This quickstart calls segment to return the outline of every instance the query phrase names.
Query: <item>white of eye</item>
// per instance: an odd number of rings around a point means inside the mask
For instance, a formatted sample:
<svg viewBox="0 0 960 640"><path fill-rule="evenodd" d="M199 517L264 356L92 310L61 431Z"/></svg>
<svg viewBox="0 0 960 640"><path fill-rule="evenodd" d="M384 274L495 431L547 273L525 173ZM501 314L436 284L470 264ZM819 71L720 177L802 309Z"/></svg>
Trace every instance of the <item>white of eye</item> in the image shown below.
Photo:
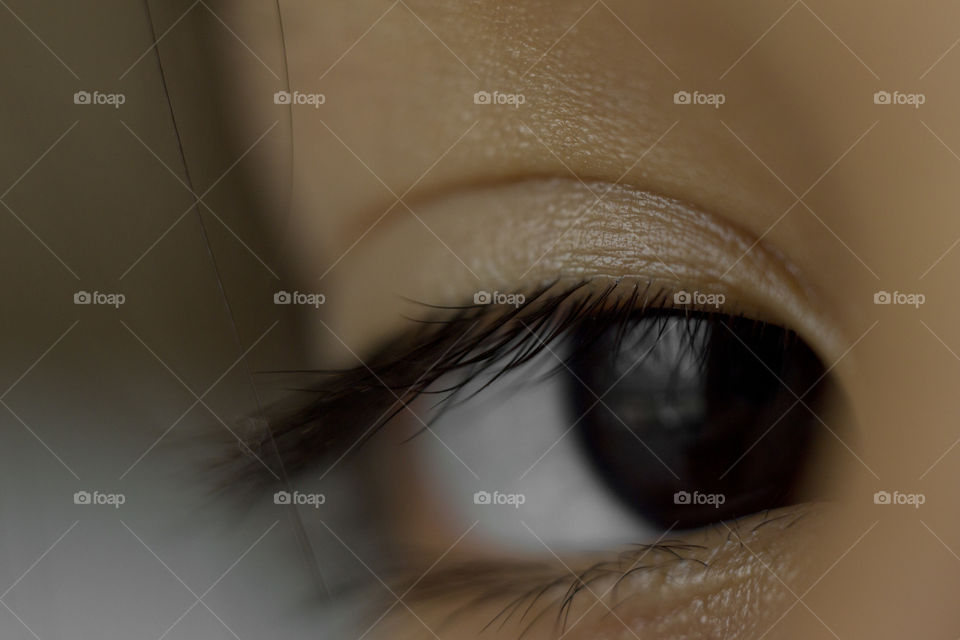
<svg viewBox="0 0 960 640"><path fill-rule="evenodd" d="M477 522L470 537L500 550L543 551L544 544L556 551L589 549L656 539L662 532L648 525L619 502L598 477L581 446L574 425L577 419L569 400L567 375L563 372L539 381L539 377L560 365L555 356L546 351L532 361L503 376L484 391L448 411L431 425L439 440L423 434L410 442L422 474L434 485L429 492L443 503L439 508L449 518L463 525L464 529ZM473 383L464 392L464 398L481 383ZM561 356L557 346L550 346Z"/></svg>

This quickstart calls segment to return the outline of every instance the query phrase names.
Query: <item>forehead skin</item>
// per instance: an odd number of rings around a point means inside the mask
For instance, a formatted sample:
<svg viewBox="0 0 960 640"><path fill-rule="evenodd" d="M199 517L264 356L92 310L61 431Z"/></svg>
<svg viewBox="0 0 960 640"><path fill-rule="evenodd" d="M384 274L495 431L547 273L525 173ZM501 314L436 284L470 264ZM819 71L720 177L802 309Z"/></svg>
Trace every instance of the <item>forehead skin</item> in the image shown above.
<svg viewBox="0 0 960 640"><path fill-rule="evenodd" d="M392 295L405 282L414 294L454 287L463 298L479 288L457 257L479 255L469 238L457 237L458 197L505 184L552 178L622 186L676 199L762 242L817 302L839 344L820 350L848 393L859 428L857 455L839 456L835 469L823 469L842 508L819 528L808 551L826 568L843 556L776 628L782 637L861 637L951 637L960 625L954 605L960 586L960 523L956 510L960 447L931 467L958 437L956 387L960 378L960 311L954 285L960 253L945 253L960 235L957 153L960 53L952 51L960 10L955 5L880 7L868 2L585 2L361 2L281 3L291 89L325 94L324 106L292 108L292 122L269 99L278 84L241 48L223 50L224 90L237 108L229 114L238 139L253 139L278 118L288 134L262 165L256 185L268 202L284 203L289 140L293 143L293 204L284 228L302 276L344 302L331 310L330 325L360 352L397 317ZM270 4L252 0L218 8L255 51L277 51ZM482 280L511 281L529 268L531 252L512 248L508 237L499 252L465 260ZM924 509L882 509L873 504L872 494L879 490L926 493ZM923 292L927 301L921 308L873 305L875 290ZM878 90L925 94L921 108L873 103ZM676 105L676 91L724 94L724 105ZM480 90L525 96L521 107L474 104ZM545 198L529 224L549 238L551 202ZM776 308L779 298L770 295L762 304ZM623 226L635 224L625 208ZM371 314L382 323L356 321Z"/></svg>

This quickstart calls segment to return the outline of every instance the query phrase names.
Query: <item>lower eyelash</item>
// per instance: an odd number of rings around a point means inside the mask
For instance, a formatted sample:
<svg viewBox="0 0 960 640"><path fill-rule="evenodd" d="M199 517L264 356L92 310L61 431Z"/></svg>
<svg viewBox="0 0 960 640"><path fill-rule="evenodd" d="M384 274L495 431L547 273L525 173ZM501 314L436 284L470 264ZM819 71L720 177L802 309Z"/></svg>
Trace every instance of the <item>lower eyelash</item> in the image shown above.
<svg viewBox="0 0 960 640"><path fill-rule="evenodd" d="M521 637L552 613L557 631L562 634L569 622L568 616L576 599L595 584L605 579L615 580L607 595L616 595L616 587L625 579L642 572L664 571L680 563L691 562L706 568L706 563L691 556L707 551L707 547L675 541L666 541L655 544L638 544L616 555L614 559L597 562L574 574L561 567L531 562L520 563L503 560L464 563L432 572L414 587L405 598L411 603L447 602L466 597L445 615L443 624L451 624L463 613L472 613L476 607L510 598L477 632L481 633L495 627L501 629L512 622L525 625ZM406 593L409 583L421 577L412 575L397 581L395 592Z"/></svg>
<svg viewBox="0 0 960 640"><path fill-rule="evenodd" d="M595 562L580 570L572 572L553 563L494 559L487 561L474 561L437 569L422 577L417 569L402 570L397 573L392 586L396 593L406 593L405 600L414 605L430 603L450 606L439 628L456 622L461 614L473 614L477 607L505 601L476 632L481 633L495 628L499 630L512 623L522 626L519 637L523 637L542 622L552 621L554 634L563 634L570 628L572 611L579 600L585 597L591 604L598 595L614 609L633 597L641 597L649 593L634 584L635 591L622 597L620 591L629 579L662 580L672 571L690 572L688 567L710 573L716 554L735 548L741 551L758 532L773 526L784 532L811 513L804 504L757 515L759 521L747 528L742 527L739 520L717 523L711 527L715 541L710 544L697 544L682 540L666 540L651 544L634 544L609 559Z"/></svg>

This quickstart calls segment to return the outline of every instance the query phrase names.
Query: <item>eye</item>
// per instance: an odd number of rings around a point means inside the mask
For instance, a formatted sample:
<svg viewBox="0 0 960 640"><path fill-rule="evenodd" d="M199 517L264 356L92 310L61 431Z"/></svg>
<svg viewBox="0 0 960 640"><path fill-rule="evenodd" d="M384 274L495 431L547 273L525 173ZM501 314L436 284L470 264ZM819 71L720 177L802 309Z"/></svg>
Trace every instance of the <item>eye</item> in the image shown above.
<svg viewBox="0 0 960 640"><path fill-rule="evenodd" d="M533 339L525 354L528 360L504 374L495 366L492 375L472 377L461 393L470 399L449 408L430 427L436 438L422 435L412 441L417 459L413 464L438 500L441 521L452 515L463 523L478 522L477 532L502 547L540 547L540 539L551 547L576 549L654 539L665 532L696 528L802 502L821 429L818 416L838 398L822 362L800 336L784 327L721 312L673 309L655 303L627 310L615 303L616 312L588 308L564 332L519 319Z"/></svg>
<svg viewBox="0 0 960 640"><path fill-rule="evenodd" d="M583 343L565 372L578 440L604 484L630 509L660 527L690 528L792 504L797 498L803 472L812 454L811 448L818 424L815 413L823 408L828 384L818 384L826 371L814 352L794 333L783 328L746 318L713 313L671 311L633 321L625 332L601 328L598 339L592 326L574 333L573 342Z"/></svg>

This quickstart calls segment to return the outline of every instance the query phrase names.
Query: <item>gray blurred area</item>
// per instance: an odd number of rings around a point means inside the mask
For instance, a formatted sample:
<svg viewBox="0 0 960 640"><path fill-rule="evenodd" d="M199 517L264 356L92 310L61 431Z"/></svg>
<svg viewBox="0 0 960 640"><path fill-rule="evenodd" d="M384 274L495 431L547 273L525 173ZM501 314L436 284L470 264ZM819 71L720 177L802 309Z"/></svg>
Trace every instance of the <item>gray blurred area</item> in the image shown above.
<svg viewBox="0 0 960 640"><path fill-rule="evenodd" d="M222 79L209 59L211 43L252 56L243 40L204 2L90 2L2 0L0 8L0 128L3 144L0 160L0 253L3 257L0 378L0 468L4 477L0 494L0 639L312 638L334 632L308 613L321 598L318 576L333 584L358 568L320 521L362 546L349 524L356 514L348 465L309 490L325 492L324 512L273 504L272 495L248 497L240 505L213 490L221 480L209 467L252 422L244 419L281 395L283 385L259 371L310 366L291 307L272 304L273 293L296 286L287 281L280 250L267 239L246 169L261 151L261 143L282 144L289 127L281 121L259 139L235 140L224 134L225 109L213 89ZM262 52L262 72L282 74L280 39L275 50Z"/></svg>

